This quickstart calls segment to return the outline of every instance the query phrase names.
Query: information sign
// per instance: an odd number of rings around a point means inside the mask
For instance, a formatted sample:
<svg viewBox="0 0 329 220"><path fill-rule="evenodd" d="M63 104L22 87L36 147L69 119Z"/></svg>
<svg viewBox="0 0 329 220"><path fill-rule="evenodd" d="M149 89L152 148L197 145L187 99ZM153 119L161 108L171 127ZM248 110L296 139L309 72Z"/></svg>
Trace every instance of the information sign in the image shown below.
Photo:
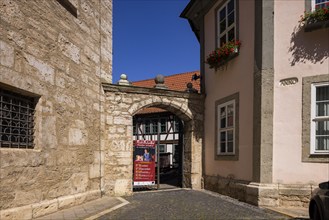
<svg viewBox="0 0 329 220"><path fill-rule="evenodd" d="M134 176L133 178L134 186L155 185L155 155L156 155L155 151L156 141L144 140L135 140L134 143L134 154L133 152L134 160Z"/></svg>

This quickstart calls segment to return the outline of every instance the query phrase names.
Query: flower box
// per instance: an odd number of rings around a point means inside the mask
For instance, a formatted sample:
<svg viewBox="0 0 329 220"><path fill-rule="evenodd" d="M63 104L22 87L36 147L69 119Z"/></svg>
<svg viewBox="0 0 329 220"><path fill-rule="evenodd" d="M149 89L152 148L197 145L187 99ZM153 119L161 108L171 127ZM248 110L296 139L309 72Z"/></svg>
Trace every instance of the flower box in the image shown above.
<svg viewBox="0 0 329 220"><path fill-rule="evenodd" d="M241 45L241 42L239 41L231 41L227 43L218 48L210 53L207 58L205 63L207 63L208 64L210 69L214 68L216 70L215 71L220 67L224 65L229 61L235 57L239 54L239 50Z"/></svg>
<svg viewBox="0 0 329 220"><path fill-rule="evenodd" d="M328 28L329 26L329 20L327 21L320 21L312 23L305 23L304 28L305 32L309 32L319 29L324 28Z"/></svg>
<svg viewBox="0 0 329 220"><path fill-rule="evenodd" d="M329 9L327 8L321 8L314 11L308 12L304 12L304 16L303 14L300 21L303 25L304 23L304 28L305 32L310 32L318 29L325 28L329 27Z"/></svg>

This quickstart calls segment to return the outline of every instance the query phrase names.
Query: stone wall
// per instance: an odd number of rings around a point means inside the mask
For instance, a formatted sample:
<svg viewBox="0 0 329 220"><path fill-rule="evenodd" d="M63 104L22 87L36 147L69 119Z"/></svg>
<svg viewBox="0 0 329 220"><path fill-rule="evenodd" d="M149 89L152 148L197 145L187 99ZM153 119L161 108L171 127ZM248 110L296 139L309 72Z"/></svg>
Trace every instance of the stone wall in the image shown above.
<svg viewBox="0 0 329 220"><path fill-rule="evenodd" d="M202 177L202 143L203 121L203 96L199 94L195 94L158 89L103 84L106 98L105 99L104 115L105 125L105 141L103 150L104 158L104 192L111 195L128 195L132 193L133 161L133 134L132 127L133 125L132 118L139 110L149 107L160 107L173 113L184 121L184 136L183 187L189 187L199 189L202 187L201 181Z"/></svg>
<svg viewBox="0 0 329 220"><path fill-rule="evenodd" d="M0 199L1 219L19 219L35 217L72 205L101 196L101 163L104 157L100 152L103 126L101 120L102 103L104 99L100 84L101 81L111 82L112 78L112 0L69 0L77 10L76 18L55 0L22 1L10 0L0 0L0 86L21 93L40 97L37 103L35 117L34 149L18 149L0 148Z"/></svg>
<svg viewBox="0 0 329 220"><path fill-rule="evenodd" d="M31 219L97 198L101 197L103 193L110 195L129 195L132 191L132 139L132 116L143 108L153 106L160 107L172 112L185 122L184 141L184 169L183 186L198 189L202 188L202 142L204 97L200 94L114 85L110 84L112 79L112 0L62 0L77 10L77 15L71 13L56 0L23 1L0 0L0 87L29 96L37 97L34 119L34 149L0 148L0 219Z"/></svg>
<svg viewBox="0 0 329 220"><path fill-rule="evenodd" d="M227 178L219 176L210 176L206 175L204 178L205 184L204 188L225 195L232 197L244 202L259 206L286 207L303 207L307 208L311 197L311 193L317 186L310 184L270 184L250 182L250 181L237 180L233 178Z"/></svg>

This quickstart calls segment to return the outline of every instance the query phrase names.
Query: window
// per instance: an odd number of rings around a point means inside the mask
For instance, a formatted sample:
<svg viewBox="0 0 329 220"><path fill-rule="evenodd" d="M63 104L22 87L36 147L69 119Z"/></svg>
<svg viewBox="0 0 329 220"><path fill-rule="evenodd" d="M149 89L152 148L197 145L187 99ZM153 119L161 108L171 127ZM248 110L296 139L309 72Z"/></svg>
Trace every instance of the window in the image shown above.
<svg viewBox="0 0 329 220"><path fill-rule="evenodd" d="M325 83L320 83L312 84L311 93L311 150L311 154L324 154L322 153L329 154L329 83L327 82Z"/></svg>
<svg viewBox="0 0 329 220"><path fill-rule="evenodd" d="M175 118L174 125L174 132L179 132L179 126L180 122L179 124L179 119L177 118Z"/></svg>
<svg viewBox="0 0 329 220"><path fill-rule="evenodd" d="M161 128L160 132L162 133L166 133L167 131L167 120L165 119L161 119L160 122L161 126L159 127Z"/></svg>
<svg viewBox="0 0 329 220"><path fill-rule="evenodd" d="M159 147L159 152L162 153L166 153L166 145L160 144Z"/></svg>
<svg viewBox="0 0 329 220"><path fill-rule="evenodd" d="M145 120L144 129L145 127L145 132L143 133L147 134L150 134L150 121L149 120Z"/></svg>
<svg viewBox="0 0 329 220"><path fill-rule="evenodd" d="M301 138L302 150L302 161L309 163L329 163L328 153L329 155L328 144L328 98L329 74L321 74L323 75L318 75L303 77L302 82L302 134Z"/></svg>
<svg viewBox="0 0 329 220"><path fill-rule="evenodd" d="M219 47L227 42L231 41L236 39L236 4L235 0L229 0L220 7L217 12L217 46Z"/></svg>
<svg viewBox="0 0 329 220"><path fill-rule="evenodd" d="M329 0L312 0L312 9L314 10L322 8L329 8Z"/></svg>
<svg viewBox="0 0 329 220"><path fill-rule="evenodd" d="M229 96L223 98L215 102L215 130L214 128L215 136L215 141L214 150L215 160L239 160L239 93L236 93Z"/></svg>
<svg viewBox="0 0 329 220"><path fill-rule="evenodd" d="M218 106L218 136L217 134L218 140L217 153L218 155L223 154L234 154L234 142L235 130L234 126L235 114L235 100L234 100L227 102Z"/></svg>
<svg viewBox="0 0 329 220"><path fill-rule="evenodd" d="M153 120L151 124L151 129L153 134L157 134L158 130L158 125L157 120Z"/></svg>
<svg viewBox="0 0 329 220"><path fill-rule="evenodd" d="M36 98L26 96L3 89L0 89L0 148L33 148L34 120L34 115L36 103Z"/></svg>

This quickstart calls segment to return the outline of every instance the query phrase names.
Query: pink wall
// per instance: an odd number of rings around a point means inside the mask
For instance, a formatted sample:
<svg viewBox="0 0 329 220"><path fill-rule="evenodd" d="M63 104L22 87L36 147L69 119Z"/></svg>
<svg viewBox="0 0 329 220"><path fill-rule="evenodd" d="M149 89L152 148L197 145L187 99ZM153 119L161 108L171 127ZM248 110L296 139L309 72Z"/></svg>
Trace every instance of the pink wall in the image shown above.
<svg viewBox="0 0 329 220"><path fill-rule="evenodd" d="M305 10L304 1L275 1L275 21L274 25L275 29L274 42L275 46L274 67L275 72L274 93L274 129L273 172L273 182L284 183L314 183L329 180L329 167L328 163L306 163L301 161L302 131L302 77L329 73L329 58L317 60L313 57L321 58L321 51L325 50L328 52L329 47L328 43L329 29L316 30L312 32L296 31L300 17ZM284 87L279 85L280 80L289 77L298 77L298 83L294 85ZM319 52L314 51L318 43L322 45Z"/></svg>
<svg viewBox="0 0 329 220"><path fill-rule="evenodd" d="M253 100L253 81L254 33L254 1L240 1L239 6L241 10L239 12L239 38L242 42L239 56L230 61L224 70L217 70L216 72L212 69L208 69L208 65L206 64L205 76L206 80L205 123L205 171L206 175L218 175L225 177L232 174L237 179L248 180L252 180L252 144ZM234 161L214 160L215 144L215 102L220 99L233 94L239 92L240 97L239 102L240 107L239 114L239 161ZM218 4L216 4L205 17L205 57L215 49L215 10Z"/></svg>

